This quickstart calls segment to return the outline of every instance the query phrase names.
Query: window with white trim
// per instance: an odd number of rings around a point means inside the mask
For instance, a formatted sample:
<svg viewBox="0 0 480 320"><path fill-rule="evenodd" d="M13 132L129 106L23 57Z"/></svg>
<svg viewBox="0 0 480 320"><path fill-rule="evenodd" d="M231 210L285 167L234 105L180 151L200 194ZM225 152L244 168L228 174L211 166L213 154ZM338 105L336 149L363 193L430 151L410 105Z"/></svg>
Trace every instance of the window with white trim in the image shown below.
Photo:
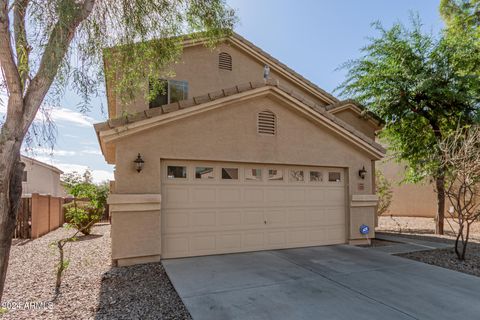
<svg viewBox="0 0 480 320"><path fill-rule="evenodd" d="M188 81L170 80L162 80L164 79L156 81L150 81L149 84L150 95L149 108L155 108L164 105L188 99Z"/></svg>

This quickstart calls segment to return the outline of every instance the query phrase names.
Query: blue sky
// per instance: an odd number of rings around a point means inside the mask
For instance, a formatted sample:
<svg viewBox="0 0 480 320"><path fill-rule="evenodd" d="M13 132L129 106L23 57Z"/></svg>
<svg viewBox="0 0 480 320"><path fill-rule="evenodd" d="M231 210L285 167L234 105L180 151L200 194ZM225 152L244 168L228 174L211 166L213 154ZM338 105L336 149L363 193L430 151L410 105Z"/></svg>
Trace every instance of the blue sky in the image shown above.
<svg viewBox="0 0 480 320"><path fill-rule="evenodd" d="M408 24L412 12L418 13L425 26L425 31L437 32L443 27L438 12L438 0L295 0L227 0L228 4L236 10L240 20L235 31L327 91L332 92L344 79L344 72L335 70L344 62L359 56L359 49L367 43L367 38L376 35L370 24L379 20L384 26L389 27L396 22ZM83 172L87 167L92 170L96 182L113 178L113 166L107 165L101 154L92 123L106 120L106 115L100 111L106 109L106 100L104 95L93 100L93 111L84 116L76 110L79 99L68 90L59 107L51 112L58 128L57 144L53 151L41 147L35 148L33 152L26 154L45 162L55 165L65 171L76 171Z"/></svg>

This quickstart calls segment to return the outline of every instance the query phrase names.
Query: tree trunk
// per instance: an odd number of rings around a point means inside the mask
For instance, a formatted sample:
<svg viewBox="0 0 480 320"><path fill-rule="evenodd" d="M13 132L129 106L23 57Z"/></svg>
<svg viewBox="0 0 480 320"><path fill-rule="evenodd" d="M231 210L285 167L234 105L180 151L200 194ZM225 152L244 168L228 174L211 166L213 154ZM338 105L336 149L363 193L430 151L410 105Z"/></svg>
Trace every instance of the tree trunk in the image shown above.
<svg viewBox="0 0 480 320"><path fill-rule="evenodd" d="M63 272L65 268L64 257L64 249L63 249L65 242L61 240L57 242L57 246L59 250L59 260L57 270L56 280L55 289L55 293L57 296L60 292L60 288L62 279Z"/></svg>
<svg viewBox="0 0 480 320"><path fill-rule="evenodd" d="M24 164L20 160L20 142L11 142L10 143L0 143L1 152L0 153L0 302L2 298L9 258L12 239L15 228L17 213L21 199L22 189L22 177L24 168Z"/></svg>
<svg viewBox="0 0 480 320"><path fill-rule="evenodd" d="M444 224L445 202L446 198L445 191L445 180L444 175L441 176L436 178L437 201L437 211L435 219L436 224L436 228L435 233L441 235L445 234L444 233Z"/></svg>

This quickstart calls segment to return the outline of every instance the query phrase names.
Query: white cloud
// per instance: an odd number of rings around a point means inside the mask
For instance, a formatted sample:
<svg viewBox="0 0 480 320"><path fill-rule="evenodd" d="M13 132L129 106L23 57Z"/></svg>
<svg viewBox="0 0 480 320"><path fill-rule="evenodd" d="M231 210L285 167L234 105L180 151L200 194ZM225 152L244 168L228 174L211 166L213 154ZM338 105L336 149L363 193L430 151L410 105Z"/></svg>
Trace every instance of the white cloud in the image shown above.
<svg viewBox="0 0 480 320"><path fill-rule="evenodd" d="M84 114L77 111L62 107L47 106L44 112L40 111L37 114L35 120L38 121L44 121L46 117L44 113L46 113L54 122L63 123L67 123L72 124L78 126L87 127L91 127L94 123L101 122L97 120ZM4 103L0 103L0 114L6 114L7 110L7 102L8 100L6 95L0 93L0 100Z"/></svg>
<svg viewBox="0 0 480 320"><path fill-rule="evenodd" d="M99 122L91 117L85 115L81 113L70 109L64 108L51 107L51 108L46 109L45 113L46 112L54 122L63 123L67 122L79 126L84 126L91 127L94 123ZM45 115L41 112L39 112L36 117L36 121L37 120L41 121L45 119Z"/></svg>
<svg viewBox="0 0 480 320"><path fill-rule="evenodd" d="M89 148L87 149L83 149L83 150L79 152L83 154L96 155L102 155L101 151L99 149Z"/></svg>
<svg viewBox="0 0 480 320"><path fill-rule="evenodd" d="M77 152L76 151L68 150L55 149L45 148L37 147L39 148L34 148L30 151L35 157L35 155L56 156L73 156L77 154Z"/></svg>
<svg viewBox="0 0 480 320"><path fill-rule="evenodd" d="M91 171L94 183L98 183L106 181L113 180L114 178L113 173L105 170L99 170L91 169L88 166L84 165L76 164L62 163L58 163L54 165L66 173L76 172L82 174L88 169L92 170Z"/></svg>

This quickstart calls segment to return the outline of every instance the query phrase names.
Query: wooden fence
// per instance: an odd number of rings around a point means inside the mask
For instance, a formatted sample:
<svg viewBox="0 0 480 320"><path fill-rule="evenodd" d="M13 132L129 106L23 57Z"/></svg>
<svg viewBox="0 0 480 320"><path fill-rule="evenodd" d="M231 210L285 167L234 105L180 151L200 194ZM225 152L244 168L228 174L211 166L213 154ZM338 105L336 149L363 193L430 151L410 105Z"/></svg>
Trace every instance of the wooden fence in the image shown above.
<svg viewBox="0 0 480 320"><path fill-rule="evenodd" d="M16 228L14 234L14 238L34 239L58 228L64 223L63 204L63 198L46 195L40 195L35 193L29 198L23 198L18 212Z"/></svg>

